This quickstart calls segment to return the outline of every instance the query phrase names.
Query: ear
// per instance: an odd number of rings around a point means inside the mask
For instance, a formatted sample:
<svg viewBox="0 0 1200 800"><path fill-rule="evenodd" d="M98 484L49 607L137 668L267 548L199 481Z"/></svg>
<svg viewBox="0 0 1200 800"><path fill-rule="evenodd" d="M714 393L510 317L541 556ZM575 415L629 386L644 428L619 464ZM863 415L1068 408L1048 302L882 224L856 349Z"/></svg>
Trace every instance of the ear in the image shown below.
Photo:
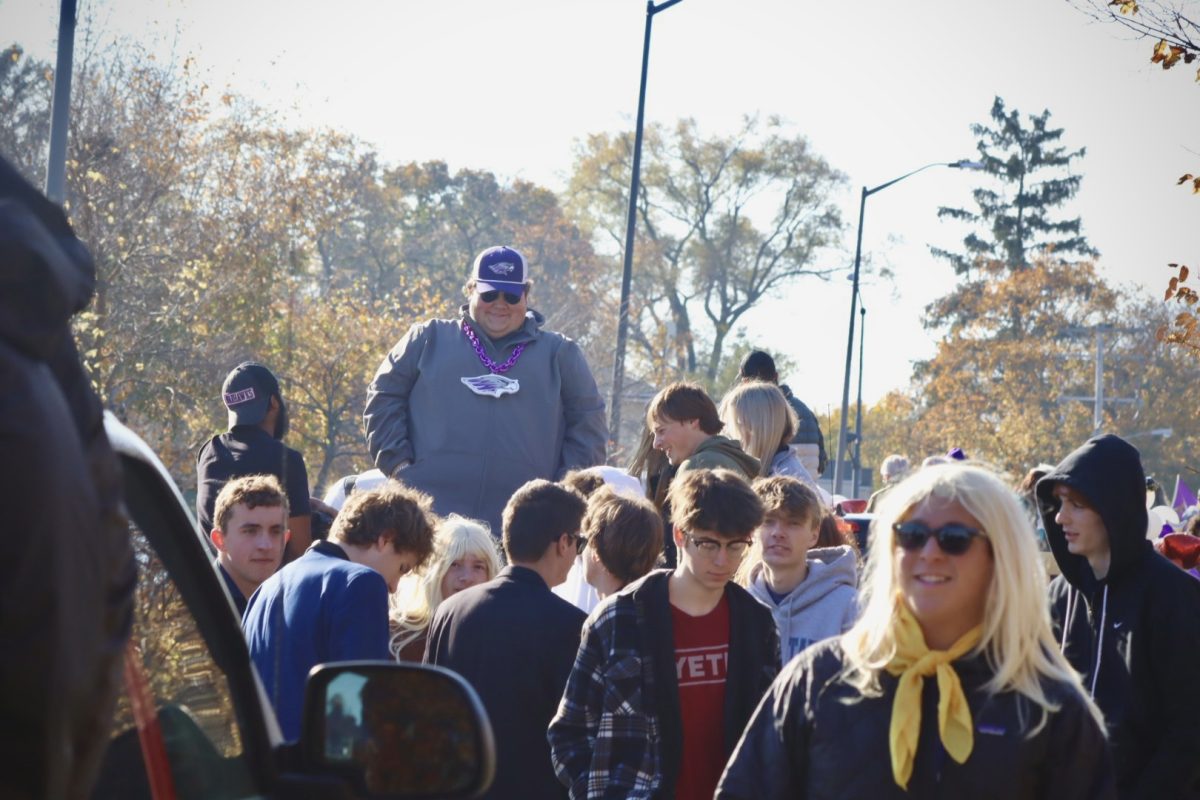
<svg viewBox="0 0 1200 800"><path fill-rule="evenodd" d="M285 545L290 541L292 533L290 529L285 529L283 537L283 541Z"/></svg>
<svg viewBox="0 0 1200 800"><path fill-rule="evenodd" d="M684 530L676 526L672 526L673 536L673 540L678 548L682 548L684 544Z"/></svg>
<svg viewBox="0 0 1200 800"><path fill-rule="evenodd" d="M224 534L219 528L213 528L210 533L210 539L216 549L223 552L225 548Z"/></svg>
<svg viewBox="0 0 1200 800"><path fill-rule="evenodd" d="M820 521L818 521L811 526L811 537L807 549L811 549L815 547L818 541L820 534Z"/></svg>
<svg viewBox="0 0 1200 800"><path fill-rule="evenodd" d="M280 405L280 401L278 395L272 394L269 399L268 411L275 411L279 409Z"/></svg>

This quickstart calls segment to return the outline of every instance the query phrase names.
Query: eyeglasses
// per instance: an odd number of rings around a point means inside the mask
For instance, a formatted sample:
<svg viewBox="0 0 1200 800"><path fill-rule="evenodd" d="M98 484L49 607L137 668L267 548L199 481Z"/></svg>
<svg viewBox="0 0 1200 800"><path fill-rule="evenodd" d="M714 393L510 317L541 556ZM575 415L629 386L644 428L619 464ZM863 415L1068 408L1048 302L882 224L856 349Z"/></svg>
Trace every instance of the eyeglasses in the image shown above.
<svg viewBox="0 0 1200 800"><path fill-rule="evenodd" d="M931 536L935 538L940 549L947 555L956 556L963 554L970 548L973 538L984 535L981 531L956 523L951 523L936 529L932 529L923 523L915 521L897 522L892 527L900 547L909 552L921 550Z"/></svg>
<svg viewBox="0 0 1200 800"><path fill-rule="evenodd" d="M747 553L752 544L751 540L736 540L725 542L709 538L697 538L689 533L684 533L684 539L689 541L703 554L709 557L715 557L722 549L733 558L741 558Z"/></svg>
<svg viewBox="0 0 1200 800"><path fill-rule="evenodd" d="M481 292L477 295L480 300L485 303L490 303L494 302L502 295L507 305L518 305L522 300L524 295L510 292L502 292L498 290L492 290Z"/></svg>

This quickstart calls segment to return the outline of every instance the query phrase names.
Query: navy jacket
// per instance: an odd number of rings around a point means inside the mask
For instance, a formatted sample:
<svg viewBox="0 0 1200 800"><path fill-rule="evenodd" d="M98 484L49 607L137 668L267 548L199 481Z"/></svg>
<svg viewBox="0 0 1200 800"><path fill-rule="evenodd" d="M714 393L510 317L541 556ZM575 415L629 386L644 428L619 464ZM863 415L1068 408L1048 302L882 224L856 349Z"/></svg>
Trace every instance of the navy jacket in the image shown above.
<svg viewBox="0 0 1200 800"><path fill-rule="evenodd" d="M493 580L458 593L441 604L430 626L425 662L449 668L463 676L479 694L491 721L497 747L497 770L492 788L484 797L499 800L534 800L566 797L566 790L556 779L545 732L561 698L579 646L585 613L552 593L539 574L525 567L509 566Z"/></svg>
<svg viewBox="0 0 1200 800"><path fill-rule="evenodd" d="M388 587L382 575L371 568L349 561L343 549L332 542L318 541L301 556L267 579L249 599L243 619L243 628L254 664L276 711L283 736L291 742L300 739L304 689L309 671L319 663L353 660L393 660L389 650Z"/></svg>

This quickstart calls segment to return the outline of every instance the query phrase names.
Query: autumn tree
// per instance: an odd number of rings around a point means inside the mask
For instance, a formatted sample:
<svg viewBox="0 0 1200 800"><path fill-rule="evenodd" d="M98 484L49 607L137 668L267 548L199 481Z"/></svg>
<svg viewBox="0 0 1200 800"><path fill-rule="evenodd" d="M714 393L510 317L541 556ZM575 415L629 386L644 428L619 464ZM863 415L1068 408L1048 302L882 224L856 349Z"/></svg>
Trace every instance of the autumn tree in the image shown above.
<svg viewBox="0 0 1200 800"><path fill-rule="evenodd" d="M0 153L35 186L43 184L45 151L49 138L49 124L52 83L49 65L26 57L22 48L15 44L0 52L0 109L4 110L4 124L0 126Z"/></svg>
<svg viewBox="0 0 1200 800"><path fill-rule="evenodd" d="M831 196L845 179L810 149L806 140L773 119L764 124L750 118L732 135L703 137L694 120L684 119L671 130L651 125L645 132L637 220L630 336L641 372L657 375L687 375L713 382L720 371L727 342L743 315L770 293L802 275L826 276L831 270L816 263L819 252L836 243L841 221ZM568 191L570 212L595 235L600 250L616 257L623 247L633 138L631 133L591 135L579 146Z"/></svg>
<svg viewBox="0 0 1200 800"><path fill-rule="evenodd" d="M1080 218L1054 220L1050 215L1078 192L1082 176L1069 173L1072 162L1086 153L1084 148L1071 151L1059 143L1064 129L1048 127L1050 112L1027 116L1024 124L1017 109L1008 111L1001 97L995 97L991 112L991 125L974 123L970 129L978 138L977 146L983 171L999 180L999 189L980 187L972 193L978 210L940 207L937 216L962 221L978 229L964 237L962 253L931 247L932 254L950 262L958 275L968 275L980 259L1002 261L1009 270L1025 269L1036 251L1050 251L1060 260L1071 254L1089 258L1099 255L1082 234Z"/></svg>
<svg viewBox="0 0 1200 800"><path fill-rule="evenodd" d="M914 378L920 411L913 430L929 452L942 452L956 445L1015 474L1040 461L1054 461L1066 444L1082 442L1093 430L1090 407L1068 398L1090 396L1093 386L1092 334L1097 326L1123 327L1119 309L1120 295L1099 278L1091 264L1070 265L1042 257L1023 270L1011 271L1004 262L982 262L978 279L953 296L952 313L945 298L926 309L929 323L938 322L944 336L931 360L918 365ZM1119 360L1115 355L1108 362L1111 369Z"/></svg>

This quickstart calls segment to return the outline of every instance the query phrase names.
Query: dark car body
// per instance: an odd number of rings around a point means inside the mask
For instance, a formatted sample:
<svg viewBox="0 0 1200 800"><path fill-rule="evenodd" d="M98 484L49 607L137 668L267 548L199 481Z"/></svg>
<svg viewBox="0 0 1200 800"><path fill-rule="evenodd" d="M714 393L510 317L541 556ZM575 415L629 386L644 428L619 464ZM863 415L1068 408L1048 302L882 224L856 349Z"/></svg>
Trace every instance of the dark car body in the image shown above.
<svg viewBox="0 0 1200 800"><path fill-rule="evenodd" d="M371 793L358 763L330 764L315 756L323 739L324 704L306 714L306 730L299 744L285 743L253 666L231 599L188 507L160 460L138 436L108 414L105 429L122 466L131 539L138 570L134 628L125 653L124 690L118 700L112 732L93 798L225 798L474 797L487 786L492 768L491 734L481 704L465 682L445 670L392 664L357 665L380 672L391 681L420 680L422 686L433 684L464 711L473 757L481 757L478 775L464 775L453 791ZM340 672L335 668L325 670L325 685Z"/></svg>

